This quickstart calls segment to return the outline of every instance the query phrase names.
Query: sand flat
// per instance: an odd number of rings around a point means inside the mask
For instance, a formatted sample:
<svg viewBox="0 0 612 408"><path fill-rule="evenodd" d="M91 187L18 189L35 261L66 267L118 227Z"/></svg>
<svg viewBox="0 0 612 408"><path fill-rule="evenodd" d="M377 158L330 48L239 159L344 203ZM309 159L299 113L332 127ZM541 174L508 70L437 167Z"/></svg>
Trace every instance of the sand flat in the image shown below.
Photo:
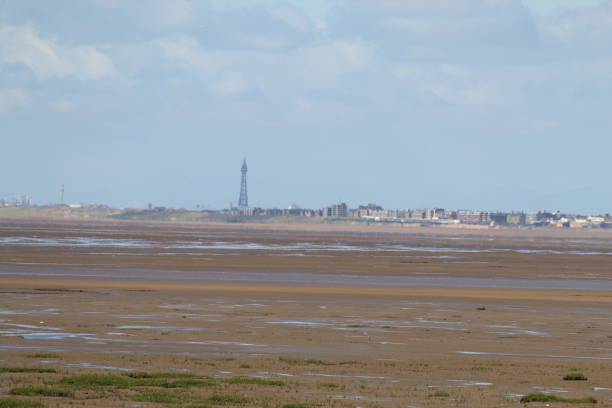
<svg viewBox="0 0 612 408"><path fill-rule="evenodd" d="M135 371L176 371L208 376L219 383L212 388L187 390L195 401L219 392L243 395L249 402L238 406L280 406L296 402L313 406L364 407L429 406L517 406L521 395L539 391L566 397L596 396L600 406L610 406L612 375L612 305L610 244L600 234L591 239L587 236L522 237L468 233L449 236L380 235L351 231L274 231L200 226L132 224L24 223L19 229L12 222L0 228L0 354L1 366L43 366L57 369L60 373L44 375L54 378L82 373L127 373ZM142 390L134 389L98 394L76 389L73 399L43 399L51 404L105 406L137 403L131 399ZM230 384L221 381L234 376L285 381L282 387ZM34 383L44 381L39 374L1 374ZM581 371L590 379L584 382L563 381L564 374ZM56 358L32 358L40 352L56 354ZM0 388L3 393L12 387L7 380Z"/></svg>

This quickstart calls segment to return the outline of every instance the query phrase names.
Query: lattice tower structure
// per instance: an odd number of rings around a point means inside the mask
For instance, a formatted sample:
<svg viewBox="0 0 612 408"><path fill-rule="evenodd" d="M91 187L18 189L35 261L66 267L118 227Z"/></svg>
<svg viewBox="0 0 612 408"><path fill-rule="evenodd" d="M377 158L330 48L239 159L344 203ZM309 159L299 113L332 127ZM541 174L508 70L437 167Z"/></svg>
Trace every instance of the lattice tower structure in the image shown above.
<svg viewBox="0 0 612 408"><path fill-rule="evenodd" d="M248 207L247 181L247 175L248 167L247 169L246 159L244 159L241 169L241 183L240 194L238 202L238 206L241 208L245 208Z"/></svg>

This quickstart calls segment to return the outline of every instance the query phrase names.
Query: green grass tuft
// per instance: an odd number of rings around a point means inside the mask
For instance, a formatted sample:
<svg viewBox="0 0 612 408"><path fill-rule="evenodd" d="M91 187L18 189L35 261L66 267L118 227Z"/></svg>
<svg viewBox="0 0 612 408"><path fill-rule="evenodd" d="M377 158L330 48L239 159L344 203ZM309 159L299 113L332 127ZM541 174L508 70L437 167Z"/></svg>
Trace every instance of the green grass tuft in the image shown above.
<svg viewBox="0 0 612 408"><path fill-rule="evenodd" d="M50 386L28 386L24 387L14 388L9 391L9 394L13 395L34 396L61 397L65 397L70 398L74 397L74 393L70 391L64 390Z"/></svg>
<svg viewBox="0 0 612 408"><path fill-rule="evenodd" d="M132 372L124 374L130 378L141 379L165 379L172 378L181 379L194 378L198 378L198 376L192 374L182 373L171 373L157 372L153 373L145 372Z"/></svg>
<svg viewBox="0 0 612 408"><path fill-rule="evenodd" d="M581 373L571 373L569 374L568 374L563 377L563 380L570 381L585 381L589 379Z"/></svg>
<svg viewBox="0 0 612 408"><path fill-rule="evenodd" d="M279 357L279 361L292 365L334 365L334 363L325 362L325 361L318 359L305 359L297 358L283 357Z"/></svg>
<svg viewBox="0 0 612 408"><path fill-rule="evenodd" d="M170 404L179 403L183 401L183 397L174 393L163 391L150 391L148 392L144 392L139 395L132 397L133 400L142 402L165 403Z"/></svg>
<svg viewBox="0 0 612 408"><path fill-rule="evenodd" d="M66 377L63 378L58 382L62 384L67 384L78 387L85 388L92 388L112 386L115 387L129 387L134 381L125 377L113 375L108 375L88 374L86 375L81 375Z"/></svg>
<svg viewBox="0 0 612 408"><path fill-rule="evenodd" d="M560 397L553 395L537 393L535 394L529 394L522 397L520 401L521 403L536 402L554 402L577 403L597 403L597 399L593 397L588 397L579 399L565 398Z"/></svg>
<svg viewBox="0 0 612 408"><path fill-rule="evenodd" d="M277 380L269 380L260 378L240 377L235 377L231 378L227 378L220 381L230 384L247 384L262 385L285 386L286 384L285 382Z"/></svg>
<svg viewBox="0 0 612 408"><path fill-rule="evenodd" d="M224 395L212 395L205 399L206 402L216 405L222 405L241 404L249 403L249 399L244 397Z"/></svg>
<svg viewBox="0 0 612 408"><path fill-rule="evenodd" d="M281 407L283 408L310 408L310 406L305 404L301 404L297 403L298 404L286 404Z"/></svg>
<svg viewBox="0 0 612 408"><path fill-rule="evenodd" d="M338 388L339 386L338 384L334 383L320 383L319 386L329 388Z"/></svg>
<svg viewBox="0 0 612 408"><path fill-rule="evenodd" d="M56 373L56 369L36 368L14 367L6 367L0 366L0 373Z"/></svg>
<svg viewBox="0 0 612 408"><path fill-rule="evenodd" d="M443 391L437 391L432 394L430 394L430 397L448 397L451 395L447 392Z"/></svg>
<svg viewBox="0 0 612 408"><path fill-rule="evenodd" d="M122 388L137 387L185 388L195 386L209 386L214 385L214 381L207 379L202 380L191 377L184 377L184 375L159 373L154 374L142 373L137 373L135 378L128 376L106 375L82 375L69 377L65 377L60 380L60 384L68 384L82 388L117 387ZM176 380L171 379L179 378Z"/></svg>
<svg viewBox="0 0 612 408"><path fill-rule="evenodd" d="M0 408L45 408L45 405L39 402L13 399L0 398Z"/></svg>

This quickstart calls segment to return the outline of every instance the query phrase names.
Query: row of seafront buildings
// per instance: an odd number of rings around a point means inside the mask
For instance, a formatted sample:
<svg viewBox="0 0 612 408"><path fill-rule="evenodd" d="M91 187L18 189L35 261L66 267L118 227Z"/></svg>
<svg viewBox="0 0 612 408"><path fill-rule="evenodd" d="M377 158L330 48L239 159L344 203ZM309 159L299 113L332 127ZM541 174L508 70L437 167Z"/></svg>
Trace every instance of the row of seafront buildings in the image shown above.
<svg viewBox="0 0 612 408"><path fill-rule="evenodd" d="M464 224L468 225L554 227L587 228L612 228L612 216L588 216L565 214L558 211L554 212L543 211L535 212L499 212L475 210L451 210L440 208L412 209L387 209L375 204L360 205L356 208L350 208L344 203L339 203L320 209L304 209L294 205L290 206L286 209L268 209L247 207L232 209L233 213L248 216L264 216L268 217L283 216L310 217L322 217L334 219L342 219L366 222L398 223L443 224Z"/></svg>

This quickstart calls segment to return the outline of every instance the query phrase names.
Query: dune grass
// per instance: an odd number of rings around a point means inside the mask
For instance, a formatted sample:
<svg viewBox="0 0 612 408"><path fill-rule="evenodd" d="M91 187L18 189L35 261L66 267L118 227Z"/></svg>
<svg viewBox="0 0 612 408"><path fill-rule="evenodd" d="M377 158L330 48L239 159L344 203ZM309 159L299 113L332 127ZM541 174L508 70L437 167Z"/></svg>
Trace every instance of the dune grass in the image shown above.
<svg viewBox="0 0 612 408"><path fill-rule="evenodd" d="M60 397L70 398L74 397L74 392L65 390L51 386L28 386L24 387L13 388L8 393L12 395L33 396Z"/></svg>

